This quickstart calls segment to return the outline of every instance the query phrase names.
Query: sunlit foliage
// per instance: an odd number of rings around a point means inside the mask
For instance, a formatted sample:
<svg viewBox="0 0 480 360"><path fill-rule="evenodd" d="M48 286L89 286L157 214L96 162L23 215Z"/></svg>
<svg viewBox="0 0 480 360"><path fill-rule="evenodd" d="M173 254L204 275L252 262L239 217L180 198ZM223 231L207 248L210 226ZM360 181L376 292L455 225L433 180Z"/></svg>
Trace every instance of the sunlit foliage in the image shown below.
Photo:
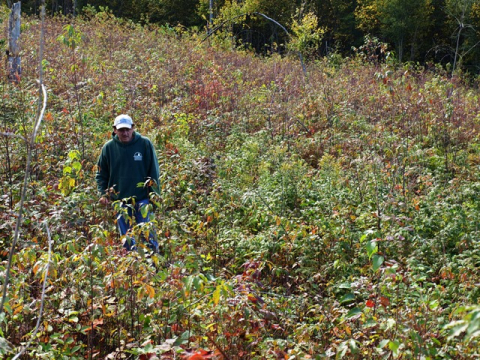
<svg viewBox="0 0 480 360"><path fill-rule="evenodd" d="M47 20L43 68L49 103L35 149L19 245L15 251L7 301L0 318L0 354L9 360L29 341L39 313L48 250L47 224L52 234L53 252L50 264L43 321L24 358L52 359L117 358L249 359L336 358L469 359L478 357L480 236L480 164L478 87L436 65L428 68L392 63L384 43L371 37L348 59L332 56L308 63L305 74L297 56L260 58L245 51L235 51L213 36L210 42L182 27L140 25L114 17L106 8L75 19L55 18ZM156 231L162 254L151 255L145 247L126 254L116 230L113 209L99 205L94 179L96 159L104 142L110 138L113 118L120 113L130 113L140 133L149 137L156 147L161 171L161 195L152 195L155 218L150 228L134 228L137 237L141 231ZM0 257L0 273L4 273L16 217L27 150L25 141L37 112L38 42L41 24L34 18L24 20L22 39L22 79L19 85L8 83L2 67L0 85Z"/></svg>

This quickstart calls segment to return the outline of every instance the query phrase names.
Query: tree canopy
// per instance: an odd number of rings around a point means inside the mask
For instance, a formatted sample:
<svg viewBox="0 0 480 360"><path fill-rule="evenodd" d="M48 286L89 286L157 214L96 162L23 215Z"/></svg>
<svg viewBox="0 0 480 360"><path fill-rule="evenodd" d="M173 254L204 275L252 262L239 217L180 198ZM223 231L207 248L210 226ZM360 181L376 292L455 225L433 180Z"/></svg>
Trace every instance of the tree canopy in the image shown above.
<svg viewBox="0 0 480 360"><path fill-rule="evenodd" d="M374 37L389 45L399 62L410 61L424 63L432 61L464 68L476 74L480 70L478 64L480 52L477 48L480 40L480 2L476 0L331 0L279 1L265 0L111 0L107 1L91 0L46 0L48 13L79 14L83 12L108 8L115 16L129 19L135 22L175 26L179 25L200 30L207 29L211 18L230 24L229 30L239 44L251 46L258 51L275 48L280 49L289 41L288 36L264 16L247 16L235 18L231 15L261 13L292 31L305 14L314 14L318 20L314 34L319 30L322 34L322 41L316 48L316 58L334 52L347 56L351 54L352 47L362 46L365 36ZM28 0L22 2L23 11L30 13L39 12L38 0Z"/></svg>

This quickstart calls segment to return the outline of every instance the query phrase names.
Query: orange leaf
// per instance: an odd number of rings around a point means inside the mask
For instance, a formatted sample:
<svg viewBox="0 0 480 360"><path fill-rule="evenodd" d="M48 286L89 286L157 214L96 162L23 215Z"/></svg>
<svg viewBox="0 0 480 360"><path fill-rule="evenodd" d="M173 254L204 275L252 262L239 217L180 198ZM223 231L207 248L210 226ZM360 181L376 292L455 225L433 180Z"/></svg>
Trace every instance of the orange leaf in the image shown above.
<svg viewBox="0 0 480 360"><path fill-rule="evenodd" d="M386 297L381 296L380 299L380 304L385 307L387 307L390 303L389 299Z"/></svg>
<svg viewBox="0 0 480 360"><path fill-rule="evenodd" d="M152 298L154 298L155 292L154 288L151 286L147 284L145 284L146 292L147 292L149 297Z"/></svg>
<svg viewBox="0 0 480 360"><path fill-rule="evenodd" d="M22 306L21 304L17 306L14 311L14 315L15 315L22 311L23 309L23 304Z"/></svg>
<svg viewBox="0 0 480 360"><path fill-rule="evenodd" d="M93 329L94 329L100 325L103 325L103 318L99 318L101 319L94 319L93 322ZM92 331L92 326L89 327L84 330L85 332Z"/></svg>

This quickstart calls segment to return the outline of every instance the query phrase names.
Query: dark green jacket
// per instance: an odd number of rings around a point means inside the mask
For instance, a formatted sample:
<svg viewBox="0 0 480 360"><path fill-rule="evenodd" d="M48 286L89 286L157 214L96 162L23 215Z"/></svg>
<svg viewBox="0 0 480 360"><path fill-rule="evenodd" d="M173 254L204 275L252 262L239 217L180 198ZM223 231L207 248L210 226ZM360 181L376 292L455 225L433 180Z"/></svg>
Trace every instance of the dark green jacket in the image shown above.
<svg viewBox="0 0 480 360"><path fill-rule="evenodd" d="M111 140L106 143L103 147L97 163L98 167L96 176L97 188L101 195L105 194L105 191L113 187L116 194L110 197L113 201L134 196L139 200L147 199L151 189L147 187L137 187L138 183L143 183L149 178L155 180L159 185L159 167L155 151L153 146L149 139L135 132L132 141L127 144L123 144L116 135L113 135Z"/></svg>

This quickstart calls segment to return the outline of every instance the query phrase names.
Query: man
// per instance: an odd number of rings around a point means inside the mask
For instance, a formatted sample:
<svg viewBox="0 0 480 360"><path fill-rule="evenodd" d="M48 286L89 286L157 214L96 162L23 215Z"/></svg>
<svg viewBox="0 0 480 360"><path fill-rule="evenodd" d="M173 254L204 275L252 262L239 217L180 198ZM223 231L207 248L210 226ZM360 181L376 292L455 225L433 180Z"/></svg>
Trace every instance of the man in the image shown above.
<svg viewBox="0 0 480 360"><path fill-rule="evenodd" d="M123 114L116 117L114 121L112 138L103 147L97 163L98 167L96 176L97 188L102 196L100 202L105 205L111 201L122 200L122 204L117 217L117 223L121 236L125 235L132 226L133 218L138 223L149 222L151 214L144 210L142 215L141 208L149 204L149 195L153 187L158 189L159 177L159 166L154 148L149 139L138 134L134 129L134 124L130 116ZM149 233L148 247L155 251L158 251L158 244L153 233ZM129 236L123 246L128 250L135 250L135 240ZM139 183L146 184L138 187Z"/></svg>

